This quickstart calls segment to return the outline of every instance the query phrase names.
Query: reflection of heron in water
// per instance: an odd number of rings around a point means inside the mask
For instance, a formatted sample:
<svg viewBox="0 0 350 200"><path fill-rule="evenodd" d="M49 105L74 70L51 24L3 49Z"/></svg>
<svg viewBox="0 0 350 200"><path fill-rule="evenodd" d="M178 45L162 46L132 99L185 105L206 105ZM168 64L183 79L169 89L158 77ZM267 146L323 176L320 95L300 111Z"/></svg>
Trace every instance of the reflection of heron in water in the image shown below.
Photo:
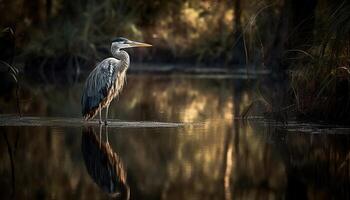
<svg viewBox="0 0 350 200"><path fill-rule="evenodd" d="M89 75L86 81L82 96L81 102L82 108L82 115L86 120L91 119L99 112L99 122L102 123L101 114L101 109L106 108L105 124L107 124L108 113L108 109L111 101L120 93L124 85L126 73L130 63L129 54L121 49L136 47L147 47L152 46L146 43L136 42L123 38L119 37L112 41L111 52L114 58L107 58L98 64L95 68Z"/></svg>
<svg viewBox="0 0 350 200"><path fill-rule="evenodd" d="M93 127L84 128L82 135L82 151L85 163L86 168L89 174L99 187L111 197L117 197L121 199L130 199L130 191L129 187L127 183L127 176L126 171L120 158L113 150L110 146L108 142L102 142L97 136L94 131ZM100 125L100 137L101 135L102 128ZM107 134L107 126L106 129L106 136Z"/></svg>

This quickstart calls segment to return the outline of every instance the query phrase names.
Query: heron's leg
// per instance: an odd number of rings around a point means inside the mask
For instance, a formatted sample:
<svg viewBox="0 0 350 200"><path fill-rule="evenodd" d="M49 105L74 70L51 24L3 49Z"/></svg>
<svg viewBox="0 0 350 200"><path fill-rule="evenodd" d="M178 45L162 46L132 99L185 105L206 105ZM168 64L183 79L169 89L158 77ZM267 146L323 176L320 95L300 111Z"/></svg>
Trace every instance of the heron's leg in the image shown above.
<svg viewBox="0 0 350 200"><path fill-rule="evenodd" d="M109 105L106 106L105 120L105 125L109 124L108 123L107 118L108 120L108 115Z"/></svg>
<svg viewBox="0 0 350 200"><path fill-rule="evenodd" d="M109 144L108 139L108 126L105 127L106 133L105 131L106 137L106 143Z"/></svg>
<svg viewBox="0 0 350 200"><path fill-rule="evenodd" d="M99 130L99 138L100 148L101 148L102 134L102 126L100 123Z"/></svg>
<svg viewBox="0 0 350 200"><path fill-rule="evenodd" d="M101 109L102 111L101 105L99 105L99 124L102 124Z"/></svg>

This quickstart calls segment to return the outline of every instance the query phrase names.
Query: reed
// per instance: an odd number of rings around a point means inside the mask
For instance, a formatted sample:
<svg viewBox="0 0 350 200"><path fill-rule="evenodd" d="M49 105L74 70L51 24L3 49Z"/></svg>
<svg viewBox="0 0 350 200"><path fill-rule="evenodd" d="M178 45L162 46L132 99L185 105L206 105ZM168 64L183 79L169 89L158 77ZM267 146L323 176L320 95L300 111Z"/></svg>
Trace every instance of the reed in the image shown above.
<svg viewBox="0 0 350 200"><path fill-rule="evenodd" d="M337 7L331 13L330 17L325 20L325 25L320 27L318 32L319 43L315 45L307 52L303 53L303 56L294 62L290 75L292 93L296 103L298 112L301 117L335 121L350 121L350 29L350 4L344 1L341 5Z"/></svg>

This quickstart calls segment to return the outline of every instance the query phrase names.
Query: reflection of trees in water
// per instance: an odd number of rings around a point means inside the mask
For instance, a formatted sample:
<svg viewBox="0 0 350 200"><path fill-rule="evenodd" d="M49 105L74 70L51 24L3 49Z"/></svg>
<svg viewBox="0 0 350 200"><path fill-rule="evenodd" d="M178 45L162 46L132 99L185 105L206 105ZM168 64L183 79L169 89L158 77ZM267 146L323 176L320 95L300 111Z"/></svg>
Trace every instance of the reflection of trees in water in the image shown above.
<svg viewBox="0 0 350 200"><path fill-rule="evenodd" d="M224 197L226 199L238 198L249 199L280 198L284 188L283 164L276 159L275 161L272 148L258 137L254 134L259 134L259 130L252 129L248 122L232 119L232 120L227 129L223 147L225 148L222 155L223 165L222 174ZM241 84L243 82L235 82L232 89L232 102L233 106L231 111L237 118L243 110L251 100L247 102L245 91L247 86Z"/></svg>
<svg viewBox="0 0 350 200"><path fill-rule="evenodd" d="M133 120L184 121L205 120L225 114L231 115L231 112L226 112L232 104L228 100L231 95L229 92L230 84L229 80L225 81L212 79L204 79L188 78L180 76L149 76L145 75L141 76L136 75L128 76L126 88L118 99L111 103L115 104L110 107L111 117L120 119ZM82 84L64 85L44 84L34 84L32 80L24 80L22 91L22 104L24 114L46 116L63 116L76 117L80 116L80 103ZM13 102L3 102L0 97L0 104L2 108L14 108ZM4 110L4 112L10 113L12 110ZM61 106L63 101L66 106Z"/></svg>
<svg viewBox="0 0 350 200"><path fill-rule="evenodd" d="M129 77L127 87L114 109L114 115L124 115L123 119L129 118L133 120L150 120L154 119L161 120L206 122L203 128L188 127L183 129L158 129L152 134L145 130L127 130L128 134L114 135L116 145L128 165L128 177L130 185L133 185L133 197L140 197L176 199L187 198L189 195L203 199L222 199L222 193L218 193L218 189L221 190L222 164L222 156L224 152L225 136L227 131L231 131L233 115L232 111L236 105L241 109L251 100L251 94L247 92L244 85L237 89L237 102L232 103L232 93L228 92L231 87L231 80L226 81L207 79L190 79L182 77L149 77L145 76L139 77Z"/></svg>
<svg viewBox="0 0 350 200"><path fill-rule="evenodd" d="M350 188L350 162L349 157L350 153L349 148L350 143L349 136L345 135L332 135L328 134L322 135L317 135L294 132L286 135L286 133L280 130L276 132L274 137L276 150L280 152L283 161L286 167L286 175L288 181L286 187L286 197L292 199L292 198L303 199L313 196L317 199L350 199L350 194L348 188Z"/></svg>
<svg viewBox="0 0 350 200"><path fill-rule="evenodd" d="M222 114L232 113L224 111L232 105L229 99L232 95L228 93L230 86L230 80L225 81L212 79L202 79L190 78L183 76L132 76L128 78L126 87L121 96L119 102L115 104L114 114L119 116L127 114L127 116L120 118L129 118L135 120L151 120L156 119L162 121L183 121L187 122L198 121L203 121L217 117L223 117Z"/></svg>
<svg viewBox="0 0 350 200"><path fill-rule="evenodd" d="M97 137L94 131L93 127L83 128L82 139L82 151L85 163L86 168L88 172L91 177L100 188L105 192L112 197L119 197L122 199L129 199L130 195L130 190L126 178L127 180L126 170L118 154L114 152L108 142L103 142L102 139ZM100 126L100 137L101 137L102 126ZM107 126L106 129L107 132Z"/></svg>
<svg viewBox="0 0 350 200"><path fill-rule="evenodd" d="M298 132L288 133L286 130L259 126L251 122L251 126L246 126L241 123L235 122L233 125L235 130L233 135L240 135L234 137L232 142L234 147L238 144L238 152L234 150L232 152L233 165L231 175L231 191L227 190L235 197L257 199L274 196L278 199L280 198L293 199L305 199L309 198L320 199L348 199L350 196L348 189L350 185L349 166L349 137L346 135L331 135L327 134L313 135Z"/></svg>
<svg viewBox="0 0 350 200"><path fill-rule="evenodd" d="M13 142L9 140L8 133L3 130L3 128L0 129L0 130L6 143L7 149L8 157L10 161L11 175L11 190L10 195L11 193L11 198L13 198L15 197L16 187L16 178L15 173L16 175L15 168L15 156L16 150L18 146L19 136L19 130L16 131L16 134L14 138L14 143L11 143Z"/></svg>
<svg viewBox="0 0 350 200"><path fill-rule="evenodd" d="M245 85L232 84L230 80L225 81L194 79L189 79L178 77L144 77L133 76L128 78L127 88L113 108L114 117L127 120L192 121L207 122L199 127L143 129L122 129L126 134L111 134L109 139L128 166L128 182L133 191L132 198L139 199L181 199L192 198L203 199L244 198L248 199L271 198L281 199L290 194L299 192L299 197L303 197L307 194L317 198L322 195L348 198L346 188L349 183L349 161L348 152L349 140L346 135L328 135L288 134L284 131L278 132L272 127L265 127L233 120L233 116L240 112L252 99L252 89L247 89ZM38 188L46 188L40 193L47 197L52 190L60 198L69 197L70 192L78 190L77 195L83 198L88 189L91 198L101 195L81 165L77 166L75 152L79 152L80 144L72 141L80 141L71 134L57 134L64 130L56 128L21 128L21 138L16 156L16 169L23 169L20 176L16 176L16 188L24 187L33 180L40 182ZM37 97L43 113L55 113L54 109L62 109L61 104L56 100L41 99ZM78 106L80 95L75 99L67 101L67 109ZM52 94L51 98L62 99L66 93L60 91ZM40 98L46 95L38 89L33 89ZM81 87L77 86L70 93L74 96ZM7 159L0 168L7 168L10 164ZM74 129L65 129L67 133L75 133ZM15 133L12 128L5 131ZM8 151L0 146L2 152ZM33 190L37 189L36 185L32 185ZM31 178L23 174L32 174ZM7 184L6 189L11 190ZM10 170L4 170L9 174ZM39 177L44 177L42 181Z"/></svg>
<svg viewBox="0 0 350 200"><path fill-rule="evenodd" d="M66 135L64 134L65 130L61 128L35 127L3 127L1 130L2 133L7 133L9 143L12 144L12 151L14 151L14 146L17 146L13 154L15 177L15 199L25 199L48 198L54 196L58 199L76 199L76 197L85 198L87 193L92 198L100 195L98 189L94 190L87 181L89 177L85 177L83 167L80 161L80 141L75 128L69 129ZM5 139L0 134L0 173L2 178L0 180L0 196L4 199L10 198L12 188L11 181L11 165L10 160L7 154L7 148ZM16 134L19 133L18 141Z"/></svg>
<svg viewBox="0 0 350 200"><path fill-rule="evenodd" d="M190 196L202 199L222 199L222 187L221 181L222 177L224 147L226 132L231 130L233 106L242 107L242 103L248 104L252 94L246 92L243 85L241 90L237 91L238 97L235 105L231 102L232 94L227 92L231 81L204 80L188 80L179 78L172 80L163 80L155 82L145 82L150 89L142 92L143 85L136 82L131 83L138 90L126 90L126 94L122 98L130 96L135 103L135 109L144 102L149 102L152 109L161 110L168 108L164 114L167 118L200 122L209 119L203 127L198 129L191 127L173 130L158 130L159 134L148 134L144 131L137 131L137 137L131 134L120 136L119 141L124 141L117 144L123 149L120 145L127 149L123 154L130 167L129 175L130 179L134 178L141 194L153 197L152 195L161 194L164 199L184 199ZM149 91L155 91L151 95ZM130 152L138 152L137 154Z"/></svg>

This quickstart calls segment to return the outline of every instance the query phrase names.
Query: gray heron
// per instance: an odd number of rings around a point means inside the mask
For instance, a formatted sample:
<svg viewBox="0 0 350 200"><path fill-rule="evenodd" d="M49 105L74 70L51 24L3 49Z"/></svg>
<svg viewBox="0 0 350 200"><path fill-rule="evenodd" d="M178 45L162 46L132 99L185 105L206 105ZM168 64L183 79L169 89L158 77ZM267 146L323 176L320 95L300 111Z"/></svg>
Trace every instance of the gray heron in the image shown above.
<svg viewBox="0 0 350 200"><path fill-rule="evenodd" d="M130 64L130 59L128 53L122 49L137 47L149 47L153 45L140 42L132 41L128 39L120 37L118 37L112 41L111 48L111 52L113 56L105 59L97 65L89 75L85 83L81 99L82 113L84 119L87 120L94 118L99 111L99 120L100 124L102 123L101 112L103 108L106 108L105 125L107 125L108 113L109 106L111 102L115 97L119 95L123 87L125 82L126 72Z"/></svg>

